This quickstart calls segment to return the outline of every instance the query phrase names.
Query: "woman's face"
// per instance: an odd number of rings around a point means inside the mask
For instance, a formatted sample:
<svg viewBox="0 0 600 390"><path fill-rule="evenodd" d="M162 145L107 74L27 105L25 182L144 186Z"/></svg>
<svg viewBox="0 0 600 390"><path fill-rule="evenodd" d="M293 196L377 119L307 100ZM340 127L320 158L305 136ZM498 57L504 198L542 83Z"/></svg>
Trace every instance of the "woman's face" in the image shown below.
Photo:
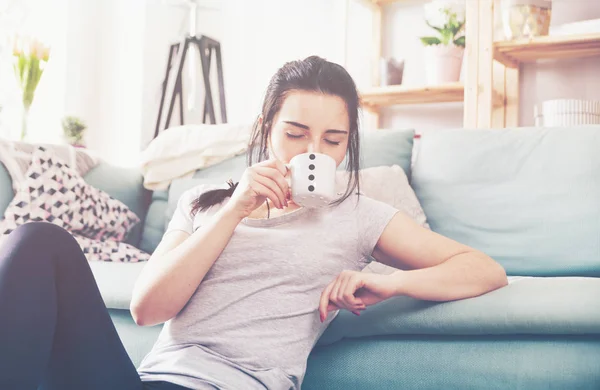
<svg viewBox="0 0 600 390"><path fill-rule="evenodd" d="M342 98L317 92L297 91L291 91L285 99L279 112L275 115L269 138L269 155L285 163L289 163L292 158L299 154L311 152L329 155L336 161L336 166L340 165L345 156L347 148L350 128L349 123L349 117L345 102Z"/></svg>

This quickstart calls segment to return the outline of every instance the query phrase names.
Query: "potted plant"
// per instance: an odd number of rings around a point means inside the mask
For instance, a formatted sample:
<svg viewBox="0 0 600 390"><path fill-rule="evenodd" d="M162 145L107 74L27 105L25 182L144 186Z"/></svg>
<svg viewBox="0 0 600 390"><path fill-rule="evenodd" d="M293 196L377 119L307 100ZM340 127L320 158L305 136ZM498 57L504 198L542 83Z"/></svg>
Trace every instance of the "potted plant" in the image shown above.
<svg viewBox="0 0 600 390"><path fill-rule="evenodd" d="M437 33L433 36L427 36L419 38L425 47L425 59L426 81L428 85L436 85L459 81L462 65L465 47L464 24L465 26L464 7L462 10L454 3L447 1L437 0L425 5L426 16L425 18L426 24Z"/></svg>
<svg viewBox="0 0 600 390"><path fill-rule="evenodd" d="M83 141L83 137L86 126L81 119L73 116L66 116L62 121L62 125L64 133L65 138L69 144L75 147L85 147Z"/></svg>

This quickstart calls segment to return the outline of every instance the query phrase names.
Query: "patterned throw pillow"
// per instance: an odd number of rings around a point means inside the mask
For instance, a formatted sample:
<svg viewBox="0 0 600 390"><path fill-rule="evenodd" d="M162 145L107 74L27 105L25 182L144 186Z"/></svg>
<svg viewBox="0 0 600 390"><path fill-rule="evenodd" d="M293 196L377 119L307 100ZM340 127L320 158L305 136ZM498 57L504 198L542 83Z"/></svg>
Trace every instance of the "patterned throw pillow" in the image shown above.
<svg viewBox="0 0 600 390"><path fill-rule="evenodd" d="M0 139L0 161L5 167L11 176L14 193L18 190L20 183L25 179L27 171L32 161L32 156L39 147L43 147L57 157L62 161L67 162L70 167L76 169L79 175L83 176L100 162L100 158L88 149L76 148L70 145L50 144L38 144Z"/></svg>
<svg viewBox="0 0 600 390"><path fill-rule="evenodd" d="M79 244L88 261L101 261L124 262L137 262L149 260L150 255L129 244L122 242L118 242L111 240L100 241L91 239L76 234L72 234Z"/></svg>
<svg viewBox="0 0 600 390"><path fill-rule="evenodd" d="M89 185L77 172L51 154L42 147L32 155L32 162L23 181L5 214L6 220L13 220L19 225L28 221L48 221L56 224L71 232L90 238L101 240L110 239L116 241L123 241L129 231L141 220L121 202L102 191Z"/></svg>
<svg viewBox="0 0 600 390"><path fill-rule="evenodd" d="M70 232L78 241L89 260L135 261L148 259L148 255L125 243L121 243L129 232L140 220L126 205L102 191L87 184L78 173L42 147L32 155L32 161L25 178L4 214L4 218L0 223L0 234L7 235L19 226L31 221L46 221L59 226Z"/></svg>

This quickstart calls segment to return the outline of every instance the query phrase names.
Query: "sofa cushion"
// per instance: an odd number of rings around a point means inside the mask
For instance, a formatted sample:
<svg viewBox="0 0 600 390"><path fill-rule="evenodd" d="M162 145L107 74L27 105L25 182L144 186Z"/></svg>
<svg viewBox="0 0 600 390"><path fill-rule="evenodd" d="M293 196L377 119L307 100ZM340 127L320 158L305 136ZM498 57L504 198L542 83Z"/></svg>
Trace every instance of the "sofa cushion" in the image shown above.
<svg viewBox="0 0 600 390"><path fill-rule="evenodd" d="M379 166L384 166L399 165L403 169L410 181L411 173L411 163L415 130L411 129L381 129L377 130L367 130L361 131L360 136L361 149L360 151L361 169ZM344 170L347 161L345 158L337 169Z"/></svg>
<svg viewBox="0 0 600 390"><path fill-rule="evenodd" d="M572 128L527 128L492 130L449 130L424 134L421 139L419 152L413 167L412 185L423 206L432 230L487 253L504 266L509 275L552 276L600 276L600 152L600 126L583 126Z"/></svg>
<svg viewBox="0 0 600 390"><path fill-rule="evenodd" d="M5 166L0 162L0 220L2 219L6 209L13 198L14 194L12 187L12 180Z"/></svg>
<svg viewBox="0 0 600 390"><path fill-rule="evenodd" d="M167 207L168 195L168 190L161 190L159 191L154 191L152 195L152 199L145 218L144 228L139 247L146 252L151 253L155 250L163 236L164 230L164 219Z"/></svg>
<svg viewBox="0 0 600 390"><path fill-rule="evenodd" d="M318 344L329 344L347 338L381 335L403 334L476 335L505 334L600 334L600 307L597 303L597 299L600 295L600 278L574 277L551 277L547 278L524 277L512 280L509 285L478 297L448 302L435 302L414 299L406 296L398 296L369 307L358 317L342 309L319 340Z"/></svg>
<svg viewBox="0 0 600 390"><path fill-rule="evenodd" d="M135 283L147 262L118 263L112 262L90 262L89 264L105 304L108 309L122 309L129 310L130 304Z"/></svg>

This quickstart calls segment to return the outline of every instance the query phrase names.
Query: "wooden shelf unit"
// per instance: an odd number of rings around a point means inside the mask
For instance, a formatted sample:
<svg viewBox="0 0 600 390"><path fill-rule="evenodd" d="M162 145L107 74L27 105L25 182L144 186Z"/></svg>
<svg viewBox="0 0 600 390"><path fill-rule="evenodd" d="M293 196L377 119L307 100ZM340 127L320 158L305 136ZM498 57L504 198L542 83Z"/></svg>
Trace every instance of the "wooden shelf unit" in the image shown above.
<svg viewBox="0 0 600 390"><path fill-rule="evenodd" d="M471 128L502 128L518 126L519 108L519 76L521 64L544 59L555 59L576 58L600 55L600 33L580 34L553 36L545 36L507 41L498 41L494 39L494 0L466 1L466 65L464 126Z"/></svg>
<svg viewBox="0 0 600 390"><path fill-rule="evenodd" d="M532 62L543 59L554 59L575 58L600 55L600 33L593 34L583 34L560 36L550 36L536 37L532 39L525 39L510 41L494 42L494 59L506 66L516 68L520 63L527 62Z"/></svg>
<svg viewBox="0 0 600 390"><path fill-rule="evenodd" d="M520 64L545 59L561 59L600 56L600 33L578 34L559 36L547 36L511 41L495 41L494 36L494 0L467 0L465 4L466 10L466 23L465 27L466 45L464 64L465 68L464 86L455 84L426 88L408 88L401 86L375 87L363 91L362 96L366 108L374 114L371 126L379 127L379 108L399 104L414 104L464 101L464 128L502 128L518 126L519 108L519 74ZM404 0L361 0L372 8L373 14L373 32L374 40L372 58L372 86L380 85L379 64L381 53L382 10L386 4L400 2ZM463 100L459 98L463 91Z"/></svg>
<svg viewBox="0 0 600 390"><path fill-rule="evenodd" d="M451 83L447 85L419 87L412 88L399 85L376 87L363 91L361 95L364 106L371 110L375 110L381 107L402 104L442 103L449 102L462 102L464 99L464 86L460 83Z"/></svg>
<svg viewBox="0 0 600 390"><path fill-rule="evenodd" d="M379 62L382 52L382 13L385 5L393 3L406 2L408 0L361 0L365 4L369 5L372 11L373 29L373 51L371 55L371 62L372 72L371 83L372 87L360 91L362 99L365 108L371 113L369 127L380 128L380 108L387 106L409 104L422 104L456 102L463 102L465 87L460 83L453 83L437 86L407 87L403 85L380 86L381 76L379 72Z"/></svg>

